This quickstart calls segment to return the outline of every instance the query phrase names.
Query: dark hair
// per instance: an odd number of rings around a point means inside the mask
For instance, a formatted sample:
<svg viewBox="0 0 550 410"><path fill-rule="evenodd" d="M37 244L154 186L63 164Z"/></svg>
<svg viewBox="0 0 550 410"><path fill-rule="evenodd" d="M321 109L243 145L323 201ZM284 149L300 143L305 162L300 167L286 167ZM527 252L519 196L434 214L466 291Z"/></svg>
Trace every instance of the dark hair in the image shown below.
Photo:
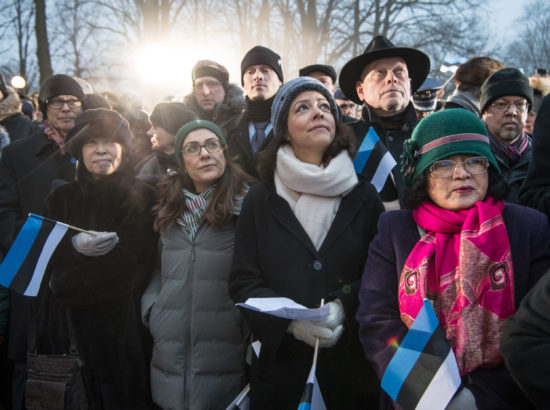
<svg viewBox="0 0 550 410"><path fill-rule="evenodd" d="M239 166L229 159L227 153L227 147L224 147L224 154L226 161L226 166L223 175L216 183L213 195L207 206L205 213L206 220L214 227L219 228L233 218L234 201L236 196L244 195L245 185L252 183L252 178L241 170ZM183 189L190 191L195 191L193 182L185 170L183 161L178 161L178 172L165 175L158 184L159 194L159 200L153 209L155 216L154 228L160 232L165 232L168 225L182 215L187 209Z"/></svg>
<svg viewBox="0 0 550 410"><path fill-rule="evenodd" d="M278 138L274 135L263 150L258 153L258 169L261 180L269 184L274 184L273 178L277 160L277 152L280 147L287 143L286 136L289 133L287 128ZM343 150L347 150L352 159L355 155L356 151L354 134L350 128L335 118L335 137L331 143L326 149L322 158L322 165L326 165Z"/></svg>
<svg viewBox="0 0 550 410"><path fill-rule="evenodd" d="M410 209L414 209L422 203L425 202L431 202L428 192L428 177L430 172L430 168L426 168L423 173L416 178L411 185L407 185L404 190L401 203L404 208ZM488 182L487 197L491 197L497 200L504 199L508 193L509 187L504 177L493 167L489 166L488 171Z"/></svg>

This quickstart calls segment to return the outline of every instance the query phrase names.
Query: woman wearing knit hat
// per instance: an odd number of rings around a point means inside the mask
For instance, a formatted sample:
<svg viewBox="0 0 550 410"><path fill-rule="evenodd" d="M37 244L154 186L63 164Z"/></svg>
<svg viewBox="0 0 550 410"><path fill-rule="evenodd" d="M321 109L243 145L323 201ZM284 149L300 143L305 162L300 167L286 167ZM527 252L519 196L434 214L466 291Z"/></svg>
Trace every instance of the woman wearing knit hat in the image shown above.
<svg viewBox="0 0 550 410"><path fill-rule="evenodd" d="M550 232L547 218L536 210L502 202L507 190L496 161L491 151L484 123L475 114L462 109L450 109L432 114L421 121L415 129L410 140L406 141L402 158L402 168L409 187L403 203L410 209L385 213L380 219L377 234L370 248L359 296L358 320L361 340L367 358L373 362L381 379L396 349L419 312L425 298L430 300L446 337L455 354L464 388L452 399L453 408L502 409L532 408L506 369L498 349L504 321L514 313L523 297L550 265ZM391 400L385 395L385 408L393 408Z"/></svg>
<svg viewBox="0 0 550 410"><path fill-rule="evenodd" d="M233 250L234 226L240 211L242 199L250 182L248 177L233 164L227 153L227 142L220 128L214 123L202 119L185 123L176 133L175 150L178 162L177 173L169 174L159 183L160 199L155 208L156 215L155 226L160 233L159 264L142 299L142 316L153 337L154 342L151 366L151 385L154 403L165 409L225 409L245 385L245 346L246 336L238 309L228 296L227 283Z"/></svg>
<svg viewBox="0 0 550 410"><path fill-rule="evenodd" d="M74 330L78 352L89 373L87 389L90 409L146 409L151 407L148 378L147 343L140 319L139 300L153 267L156 243L151 212L156 197L153 188L135 178L131 164L131 155L133 138L127 121L115 111L104 109L91 109L77 117L75 126L67 136L66 147L77 162L77 180L58 187L46 200L46 213L50 218L90 231L93 235L70 230L57 248L50 262L51 272L39 294L40 305L36 337L35 352L45 354L60 354L69 352L68 328ZM36 403L27 403L28 408L38 408ZM47 397L39 392L38 397ZM70 316L70 326L66 323Z"/></svg>
<svg viewBox="0 0 550 410"><path fill-rule="evenodd" d="M363 409L376 407L379 389L376 377L361 351L354 317L357 306L357 291L368 246L375 233L375 225L383 206L373 186L357 177L352 162L353 138L339 121L338 109L332 95L322 83L309 77L300 77L282 85L271 108L274 135L259 157L259 169L262 182L253 187L245 199L237 228L232 270L229 285L234 302L243 302L252 297L287 297L307 307L317 307L323 301L330 306L330 316L320 321L288 320L247 310L243 312L253 334L253 339L261 342L259 357L253 354L251 374L250 409L294 409L298 406L312 362L315 343L320 340L316 375L324 401L329 409Z"/></svg>

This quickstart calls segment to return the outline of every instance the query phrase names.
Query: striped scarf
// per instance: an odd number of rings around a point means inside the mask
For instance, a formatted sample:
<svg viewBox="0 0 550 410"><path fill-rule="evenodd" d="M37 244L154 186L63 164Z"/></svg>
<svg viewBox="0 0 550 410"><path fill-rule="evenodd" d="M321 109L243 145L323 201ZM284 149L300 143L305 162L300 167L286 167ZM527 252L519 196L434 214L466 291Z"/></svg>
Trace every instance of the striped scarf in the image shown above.
<svg viewBox="0 0 550 410"><path fill-rule="evenodd" d="M178 224L182 226L189 234L192 240L193 239L205 217L205 212L209 202L213 195L215 185L208 188L199 194L195 194L189 191L184 189L186 209L181 217L176 220Z"/></svg>
<svg viewBox="0 0 550 410"><path fill-rule="evenodd" d="M529 135L523 131L522 132L519 137L513 144L509 145L504 144L496 139L495 137L491 136L490 141L491 148L493 152L497 151L496 152L499 157L508 163L508 166L514 166L519 160L524 151L526 150L530 143L531 139ZM502 155L498 155L499 152Z"/></svg>

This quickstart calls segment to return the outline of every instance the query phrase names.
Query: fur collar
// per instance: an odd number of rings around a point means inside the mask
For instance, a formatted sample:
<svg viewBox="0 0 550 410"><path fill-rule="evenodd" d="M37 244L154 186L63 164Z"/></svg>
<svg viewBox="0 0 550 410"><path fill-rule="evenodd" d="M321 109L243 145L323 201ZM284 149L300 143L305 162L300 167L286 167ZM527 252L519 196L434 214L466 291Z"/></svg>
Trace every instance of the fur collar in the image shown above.
<svg viewBox="0 0 550 410"><path fill-rule="evenodd" d="M15 114L21 113L21 108L22 104L18 95L14 92L10 92L4 99L0 101L0 121Z"/></svg>

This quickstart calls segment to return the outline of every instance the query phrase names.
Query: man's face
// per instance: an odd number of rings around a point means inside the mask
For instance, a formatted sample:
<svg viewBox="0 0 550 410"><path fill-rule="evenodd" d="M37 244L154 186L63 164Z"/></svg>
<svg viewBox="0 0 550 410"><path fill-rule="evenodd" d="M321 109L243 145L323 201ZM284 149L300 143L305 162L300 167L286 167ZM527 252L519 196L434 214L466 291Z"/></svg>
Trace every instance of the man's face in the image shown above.
<svg viewBox="0 0 550 410"><path fill-rule="evenodd" d="M362 80L356 82L356 89L360 100L364 101L374 109L377 115L385 117L397 114L401 112L406 108L410 101L411 91L411 81L405 61L399 57L387 57L372 62L365 67L361 76Z"/></svg>
<svg viewBox="0 0 550 410"><path fill-rule="evenodd" d="M225 95L225 91L221 82L216 78L209 76L205 76L196 79L194 86L194 94L198 104L205 111L210 111L214 109L215 105L224 101Z"/></svg>
<svg viewBox="0 0 550 410"><path fill-rule="evenodd" d="M347 100L335 99L335 101L337 105L340 109L341 113L344 115L352 117L355 115L355 105L351 100Z"/></svg>
<svg viewBox="0 0 550 410"><path fill-rule="evenodd" d="M77 97L70 95L58 95L46 101L47 105L46 112L49 125L58 132L61 137L65 138L69 131L74 127L75 121L81 110L81 102Z"/></svg>
<svg viewBox="0 0 550 410"><path fill-rule="evenodd" d="M263 101L268 99L275 95L282 84L274 70L270 67L266 65L254 65L246 68L243 78L245 92L248 98L252 100Z"/></svg>
<svg viewBox="0 0 550 410"><path fill-rule="evenodd" d="M492 102L482 116L491 135L501 142L507 145L513 144L519 137L522 133L527 116L528 107L526 99L520 96L504 96L498 98Z"/></svg>
<svg viewBox="0 0 550 410"><path fill-rule="evenodd" d="M320 71L316 71L309 73L308 76L316 79L325 85L325 87L329 90L331 94L334 94L335 89L334 84L331 77L325 73Z"/></svg>
<svg viewBox="0 0 550 410"><path fill-rule="evenodd" d="M169 155L175 152L174 143L175 145L175 135L173 135L157 124L152 124L151 128L147 132L151 142L153 151L159 152L163 154Z"/></svg>

